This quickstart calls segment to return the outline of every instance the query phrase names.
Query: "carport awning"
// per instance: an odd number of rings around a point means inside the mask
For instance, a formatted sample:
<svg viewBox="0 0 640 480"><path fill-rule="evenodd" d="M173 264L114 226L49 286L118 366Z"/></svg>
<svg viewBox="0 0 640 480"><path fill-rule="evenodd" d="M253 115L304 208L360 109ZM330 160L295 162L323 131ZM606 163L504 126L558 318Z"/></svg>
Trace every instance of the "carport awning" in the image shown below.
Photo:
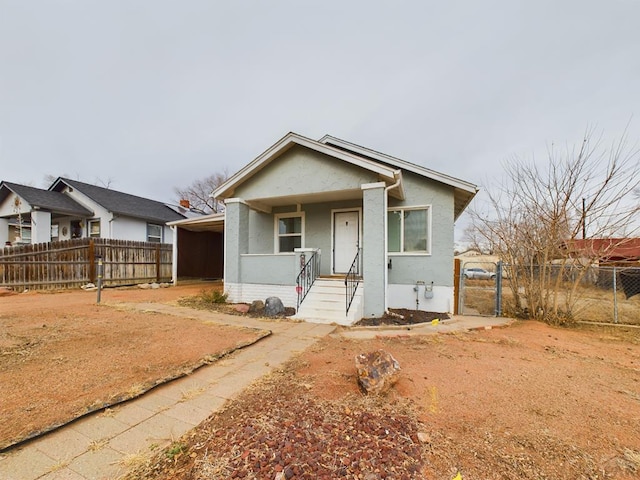
<svg viewBox="0 0 640 480"><path fill-rule="evenodd" d="M199 232L203 231L218 232L224 232L224 213L215 213L212 214L170 222L167 223L168 226L181 228L187 230Z"/></svg>

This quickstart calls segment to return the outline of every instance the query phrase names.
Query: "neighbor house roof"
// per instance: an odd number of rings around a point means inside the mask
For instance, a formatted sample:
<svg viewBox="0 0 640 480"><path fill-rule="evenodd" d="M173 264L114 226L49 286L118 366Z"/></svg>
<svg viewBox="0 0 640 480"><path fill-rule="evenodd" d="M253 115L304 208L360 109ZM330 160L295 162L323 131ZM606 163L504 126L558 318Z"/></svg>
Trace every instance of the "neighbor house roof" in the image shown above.
<svg viewBox="0 0 640 480"><path fill-rule="evenodd" d="M602 261L635 261L640 260L640 238L593 238L591 239L576 239L565 242L566 248L575 253L592 258L597 258Z"/></svg>
<svg viewBox="0 0 640 480"><path fill-rule="evenodd" d="M62 191L67 186L75 189L106 209L114 214L137 218L163 223L182 219L185 217L161 202L78 181L59 177L48 190L55 191Z"/></svg>
<svg viewBox="0 0 640 480"><path fill-rule="evenodd" d="M84 217L93 215L92 211L79 204L70 197L59 192L41 189L33 187L7 182L0 182L0 203L4 201L8 196L10 191L20 197L32 207L58 214L83 216Z"/></svg>
<svg viewBox="0 0 640 480"><path fill-rule="evenodd" d="M212 193L213 197L222 199L231 198L234 194L236 188L246 180L260 171L273 160L294 146L299 145L324 154L337 158L375 173L386 183L394 186L390 191L391 196L404 200L404 188L402 180L402 170L408 171L445 184L454 188L454 214L456 218L460 215L477 192L477 187L472 184L366 148L339 139L328 135L318 141L290 132L224 183Z"/></svg>

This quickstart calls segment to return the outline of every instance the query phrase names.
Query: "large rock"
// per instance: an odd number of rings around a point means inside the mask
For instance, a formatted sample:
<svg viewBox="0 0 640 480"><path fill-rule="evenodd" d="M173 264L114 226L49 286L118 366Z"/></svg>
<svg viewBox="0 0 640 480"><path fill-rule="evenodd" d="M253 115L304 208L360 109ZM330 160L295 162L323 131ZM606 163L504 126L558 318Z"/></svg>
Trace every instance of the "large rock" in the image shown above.
<svg viewBox="0 0 640 480"><path fill-rule="evenodd" d="M255 314L262 313L263 309L264 310L265 306L264 302L261 300L254 300L249 307L248 312L248 313Z"/></svg>
<svg viewBox="0 0 640 480"><path fill-rule="evenodd" d="M275 317L285 312L285 308L280 298L276 297L269 297L265 300L264 315L268 317Z"/></svg>
<svg viewBox="0 0 640 480"><path fill-rule="evenodd" d="M387 392L398 379L400 371L400 366L396 359L388 352L384 350L378 350L367 353L362 353L356 356L355 360L359 385L365 392L373 394L381 394Z"/></svg>

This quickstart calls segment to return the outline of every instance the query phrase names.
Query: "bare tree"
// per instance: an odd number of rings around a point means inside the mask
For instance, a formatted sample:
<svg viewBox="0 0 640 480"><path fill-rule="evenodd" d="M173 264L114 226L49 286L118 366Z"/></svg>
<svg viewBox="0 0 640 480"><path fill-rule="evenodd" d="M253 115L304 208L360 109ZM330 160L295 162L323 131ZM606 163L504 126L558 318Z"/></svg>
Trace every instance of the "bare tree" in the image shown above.
<svg viewBox="0 0 640 480"><path fill-rule="evenodd" d="M213 174L205 178L196 180L188 186L184 188L175 187L174 191L178 197L178 200L188 200L192 208L199 210L205 213L215 213L224 211L224 204L216 200L210 196L212 192L230 177L226 168L223 172Z"/></svg>
<svg viewBox="0 0 640 480"><path fill-rule="evenodd" d="M529 317L538 316L550 322L560 322L571 319L577 298L578 287L591 266L607 255L603 249L613 249L631 235L638 235L638 217L640 207L633 199L634 193L640 186L640 166L637 149L628 147L625 135L610 147L603 147L601 139L593 140L593 130L588 130L579 146L559 151L553 145L548 152L548 162L544 168L515 157L505 164L505 177L497 187L486 189L489 200L487 209L471 208L472 225L469 234L474 241L486 243L506 264L506 273L514 300L513 314ZM596 238L617 239L614 241L598 243L598 248L587 249L580 241L587 236L591 239Z"/></svg>

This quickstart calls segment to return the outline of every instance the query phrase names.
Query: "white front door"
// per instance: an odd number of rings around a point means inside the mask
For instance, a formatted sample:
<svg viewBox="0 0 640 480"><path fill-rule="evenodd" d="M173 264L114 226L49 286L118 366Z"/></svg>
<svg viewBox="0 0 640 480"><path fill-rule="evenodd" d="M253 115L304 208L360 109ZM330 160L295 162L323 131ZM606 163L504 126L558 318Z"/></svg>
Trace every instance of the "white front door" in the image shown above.
<svg viewBox="0 0 640 480"><path fill-rule="evenodd" d="M333 273L347 273L354 259L360 245L360 236L359 211L349 211L345 212L333 212Z"/></svg>

